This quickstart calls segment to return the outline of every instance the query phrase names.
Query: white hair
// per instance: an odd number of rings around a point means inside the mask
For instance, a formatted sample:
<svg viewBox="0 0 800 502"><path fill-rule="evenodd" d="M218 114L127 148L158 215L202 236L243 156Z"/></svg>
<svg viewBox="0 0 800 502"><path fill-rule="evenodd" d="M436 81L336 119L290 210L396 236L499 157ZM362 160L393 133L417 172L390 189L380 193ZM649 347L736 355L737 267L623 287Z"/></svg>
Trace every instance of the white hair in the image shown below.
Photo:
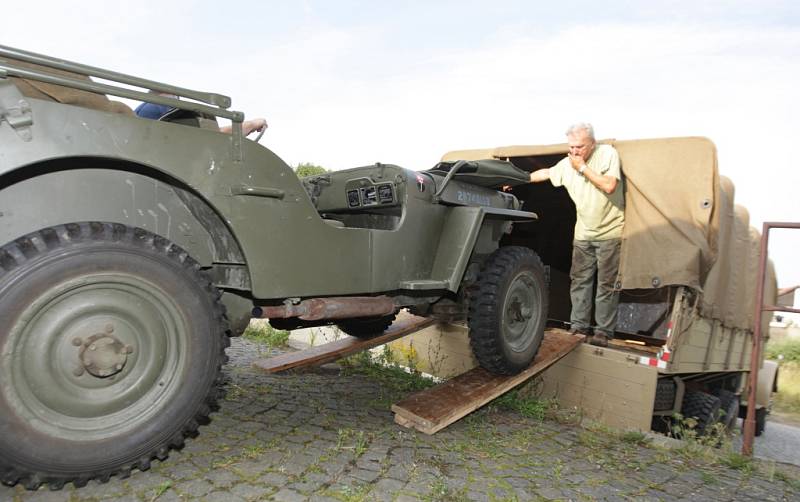
<svg viewBox="0 0 800 502"><path fill-rule="evenodd" d="M595 140L595 136L593 126L589 123L582 122L578 122L570 126L566 131L566 135L570 136L580 131L585 131L588 137L594 142Z"/></svg>

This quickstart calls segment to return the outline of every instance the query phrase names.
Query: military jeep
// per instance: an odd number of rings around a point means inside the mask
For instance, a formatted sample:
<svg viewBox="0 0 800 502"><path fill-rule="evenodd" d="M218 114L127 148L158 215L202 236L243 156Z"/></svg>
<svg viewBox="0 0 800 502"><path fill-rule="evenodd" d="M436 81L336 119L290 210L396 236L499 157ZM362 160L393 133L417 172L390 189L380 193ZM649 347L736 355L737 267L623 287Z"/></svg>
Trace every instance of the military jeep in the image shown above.
<svg viewBox="0 0 800 502"><path fill-rule="evenodd" d="M498 188L527 182L528 174L503 161L455 161L420 172L380 163L301 179L271 150L242 136L243 113L230 110L230 97L192 90L0 46L0 439L0 480L34 489L44 483L57 490L69 481L78 486L148 468L153 458L164 459L171 448L179 448L208 417L221 393L221 370L230 336L240 335L252 317L264 317L282 329L333 323L352 336L371 337L384 331L400 308L442 319L467 319L477 360L492 373L511 374L528 367L540 344L547 315L547 275L540 259L528 248L498 245L514 222L530 224L537 215L522 210L519 200ZM177 110L158 120L140 119L107 95L167 105ZM219 132L217 118L232 121L232 134Z"/></svg>

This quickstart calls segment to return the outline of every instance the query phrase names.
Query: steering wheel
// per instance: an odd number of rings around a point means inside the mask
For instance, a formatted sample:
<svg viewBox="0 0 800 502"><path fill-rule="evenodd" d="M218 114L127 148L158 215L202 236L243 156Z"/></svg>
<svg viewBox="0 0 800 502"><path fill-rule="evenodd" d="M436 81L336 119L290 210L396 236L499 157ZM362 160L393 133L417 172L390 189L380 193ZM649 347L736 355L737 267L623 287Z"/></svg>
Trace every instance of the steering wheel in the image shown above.
<svg viewBox="0 0 800 502"><path fill-rule="evenodd" d="M258 134L253 141L257 142L258 143L266 131L267 127L265 125Z"/></svg>

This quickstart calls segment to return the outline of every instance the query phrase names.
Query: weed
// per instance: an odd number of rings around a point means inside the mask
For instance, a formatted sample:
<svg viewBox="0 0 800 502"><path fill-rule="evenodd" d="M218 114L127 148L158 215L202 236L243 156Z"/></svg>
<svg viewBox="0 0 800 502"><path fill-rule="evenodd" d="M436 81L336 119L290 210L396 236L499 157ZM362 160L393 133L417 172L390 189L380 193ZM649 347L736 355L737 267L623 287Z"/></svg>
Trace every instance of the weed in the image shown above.
<svg viewBox="0 0 800 502"><path fill-rule="evenodd" d="M517 391L512 391L503 395L495 400L494 404L502 408L512 410L526 417L541 421L545 419L547 413L555 407L553 400L544 400L528 397L521 397Z"/></svg>
<svg viewBox="0 0 800 502"><path fill-rule="evenodd" d="M715 475L715 474L704 471L703 470L700 474L702 480L704 484L711 485L715 484L719 482L718 476Z"/></svg>
<svg viewBox="0 0 800 502"><path fill-rule="evenodd" d="M274 328L267 322L252 322L245 331L242 336L246 339L271 348L285 347L288 343L289 335L289 331L278 330Z"/></svg>
<svg viewBox="0 0 800 502"><path fill-rule="evenodd" d="M255 444L257 445L252 445L245 448L241 456L242 458L247 459L254 459L260 457L263 453L267 451L268 448L264 445L260 444Z"/></svg>
<svg viewBox="0 0 800 502"><path fill-rule="evenodd" d="M783 482L790 486L794 491L800 491L800 480L793 478L782 471L777 470L772 473L771 479L773 478Z"/></svg>
<svg viewBox="0 0 800 502"><path fill-rule="evenodd" d="M733 452L731 452L722 457L721 461L724 465L748 474L754 472L754 466L752 458Z"/></svg>
<svg viewBox="0 0 800 502"><path fill-rule="evenodd" d="M359 457L367 451L370 442L368 436L362 431L357 432L351 429L339 429L338 434L337 443L335 448L337 451L353 449L355 457Z"/></svg>
<svg viewBox="0 0 800 502"><path fill-rule="evenodd" d="M361 502L368 500L367 495L370 489L369 485L357 485L355 486L345 486L341 487L337 490L327 490L324 494L342 502Z"/></svg>
<svg viewBox="0 0 800 502"><path fill-rule="evenodd" d="M619 434L619 439L624 442L630 444L641 446L645 446L650 443L650 439L643 433L639 431L625 431Z"/></svg>
<svg viewBox="0 0 800 502"><path fill-rule="evenodd" d="M153 495L150 500L150 502L154 502L162 495L171 488L171 481L165 481L157 486Z"/></svg>
<svg viewBox="0 0 800 502"><path fill-rule="evenodd" d="M417 371L401 366L394 361L391 351L386 349L374 359L369 352L365 351L346 358L342 365L345 374L362 374L370 377L380 382L393 391L406 393L421 390L432 386L436 383L432 378L428 377Z"/></svg>
<svg viewBox="0 0 800 502"><path fill-rule="evenodd" d="M225 400L230 401L236 401L245 394L245 389L240 386L236 384L229 384L226 388Z"/></svg>

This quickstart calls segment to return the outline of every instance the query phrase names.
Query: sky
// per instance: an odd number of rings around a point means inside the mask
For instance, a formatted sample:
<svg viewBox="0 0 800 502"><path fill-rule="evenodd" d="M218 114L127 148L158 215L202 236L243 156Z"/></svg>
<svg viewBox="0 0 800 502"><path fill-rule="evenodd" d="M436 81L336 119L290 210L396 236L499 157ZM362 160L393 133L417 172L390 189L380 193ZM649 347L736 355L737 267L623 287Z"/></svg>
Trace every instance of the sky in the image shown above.
<svg viewBox="0 0 800 502"><path fill-rule="evenodd" d="M85 0L81 2L15 2L4 8L4 23L0 44L42 53L196 89L223 93L233 98L233 109L268 119L269 129L262 142L289 163L311 162L334 170L381 162L417 169L431 168L446 151L506 145L563 143L565 127L580 120L594 123L598 138L630 139L679 136L707 136L717 145L720 172L736 184L736 201L750 210L750 224L760 229L763 221L800 221L800 146L795 129L800 110L800 3L789 1L545 1L314 1L118 1L113 3ZM770 254L776 265L780 287L800 284L800 231L776 231L770 235Z"/></svg>

